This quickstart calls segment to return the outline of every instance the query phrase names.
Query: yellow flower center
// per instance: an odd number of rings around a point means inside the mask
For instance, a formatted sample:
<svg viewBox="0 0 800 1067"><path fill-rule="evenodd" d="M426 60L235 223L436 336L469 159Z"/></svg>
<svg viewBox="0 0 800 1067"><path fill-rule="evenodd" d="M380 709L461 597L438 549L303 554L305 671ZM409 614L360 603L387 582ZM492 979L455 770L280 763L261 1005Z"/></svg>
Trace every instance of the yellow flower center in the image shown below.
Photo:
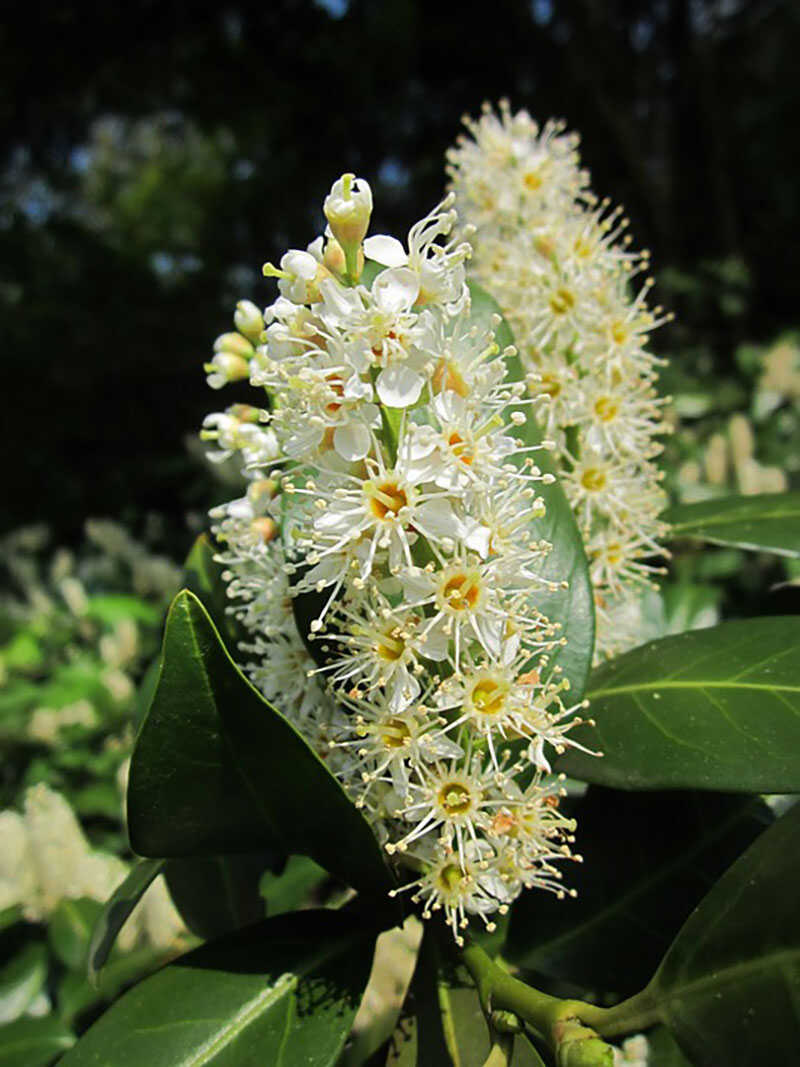
<svg viewBox="0 0 800 1067"><path fill-rule="evenodd" d="M399 627L394 627L389 633L383 633L379 636L375 646L375 651L378 656L385 661L390 662L395 662L401 658L405 649L405 642L399 634Z"/></svg>
<svg viewBox="0 0 800 1067"><path fill-rule="evenodd" d="M607 474L602 468L590 467L584 470L580 478L581 485L587 490L591 492L596 492L601 491L607 486Z"/></svg>
<svg viewBox="0 0 800 1067"><path fill-rule="evenodd" d="M383 732L381 736L381 741L386 748L392 749L396 749L404 747L411 735L408 725L402 719L390 718L383 726Z"/></svg>
<svg viewBox="0 0 800 1067"><path fill-rule="evenodd" d="M550 299L549 303L553 313L558 315L565 314L575 306L575 296L570 290L564 287L559 287L553 294Z"/></svg>
<svg viewBox="0 0 800 1067"><path fill-rule="evenodd" d="M447 893L451 893L459 888L465 877L464 873L460 869L457 864L446 864L440 871L437 877L440 889Z"/></svg>
<svg viewBox="0 0 800 1067"><path fill-rule="evenodd" d="M394 520L403 507L408 506L408 498L406 492L394 481L388 480L381 483L368 484L368 491L370 499L370 508L374 516L379 519L387 522Z"/></svg>
<svg viewBox="0 0 800 1067"><path fill-rule="evenodd" d="M472 686L469 696L470 700L475 710L484 715L493 716L502 712L509 690L508 683L488 677L480 680Z"/></svg>
<svg viewBox="0 0 800 1067"><path fill-rule="evenodd" d="M478 602L481 591L479 574L474 571L459 571L449 576L444 582L441 588L440 594L442 606L452 611L459 612L473 609Z"/></svg>
<svg viewBox="0 0 800 1067"><path fill-rule="evenodd" d="M608 396L601 396L594 402L594 409L595 413L601 421L607 423L612 421L617 417L620 407L619 401L612 397Z"/></svg>
<svg viewBox="0 0 800 1067"><path fill-rule="evenodd" d="M473 798L469 789L460 782L452 782L443 784L438 793L438 803L448 817L453 817L463 815L473 806Z"/></svg>
<svg viewBox="0 0 800 1067"><path fill-rule="evenodd" d="M455 431L448 436L448 444L454 456L467 466L471 466L474 460L474 453L470 445Z"/></svg>

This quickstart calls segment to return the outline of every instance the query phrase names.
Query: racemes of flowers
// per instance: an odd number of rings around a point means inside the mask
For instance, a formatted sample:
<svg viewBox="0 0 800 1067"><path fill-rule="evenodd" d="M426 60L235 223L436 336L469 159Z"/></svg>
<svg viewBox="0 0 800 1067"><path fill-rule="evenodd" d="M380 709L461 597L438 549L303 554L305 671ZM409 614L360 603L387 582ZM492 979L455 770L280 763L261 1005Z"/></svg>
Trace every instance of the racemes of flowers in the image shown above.
<svg viewBox="0 0 800 1067"><path fill-rule="evenodd" d="M660 571L652 557L665 554L658 541L667 531L659 516L667 502L654 461L661 449L657 438L664 433L663 404L655 390L657 359L646 348L651 330L671 317L646 305L653 279L631 283L649 268L649 253L632 251L621 210L599 200L588 188L589 176L580 165L577 136L553 120L540 128L525 110L512 114L506 101L496 114L487 104L479 120L464 119L469 131L448 154L450 176L461 223L473 231L472 274L494 296L511 326L535 401L534 415L554 443L559 478L569 498L585 542L594 591L597 620L596 655L605 658L640 642L642 595Z"/></svg>
<svg viewBox="0 0 800 1067"><path fill-rule="evenodd" d="M366 237L373 200L367 182L344 174L325 201L326 233L304 250L291 250L263 273L277 279L279 296L264 312L246 300L236 307L236 331L220 336L207 371L212 388L245 379L266 393L262 407L238 404L206 418L203 434L222 461L238 451L248 483L246 495L211 512L234 614L245 634L239 657L250 679L300 730L365 815L396 868L412 872L404 886L427 914L443 910L457 940L472 914L489 925L526 886L563 892L558 861L570 857L574 823L558 809L563 787L548 763L548 744L558 751L573 743L566 732L578 720L552 653L563 643L558 624L537 610L537 598L556 587L538 574L549 546L537 532L545 507L538 489L552 479L536 466L535 449L517 437L530 403L525 384L507 381L506 357L493 338L500 316L481 326L472 315L464 268L471 251L468 238L453 238L456 220L450 195L409 231L407 246L391 236Z"/></svg>

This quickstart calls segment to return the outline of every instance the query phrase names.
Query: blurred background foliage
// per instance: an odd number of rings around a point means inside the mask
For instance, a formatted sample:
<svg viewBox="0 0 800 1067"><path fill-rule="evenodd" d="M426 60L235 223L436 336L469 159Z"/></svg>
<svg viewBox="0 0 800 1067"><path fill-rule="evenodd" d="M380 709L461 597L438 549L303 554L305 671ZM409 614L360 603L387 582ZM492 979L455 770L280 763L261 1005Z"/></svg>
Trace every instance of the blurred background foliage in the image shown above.
<svg viewBox="0 0 800 1067"><path fill-rule="evenodd" d="M332 178L348 168L368 178L376 194L375 230L402 231L441 196L444 152L458 133L460 115L505 95L540 119L559 114L580 134L595 189L626 205L638 245L652 248L659 300L677 313L675 323L656 335L657 350L673 360L664 382L688 431L674 444L685 483L709 482L705 452L713 434L730 435L731 415L756 416L753 459L796 480L797 422L797 380L772 412L750 410L752 387L765 373L763 358L796 325L798 140L791 135L800 102L796 66L800 37L800 8L790 0L564 0L502 0L487 6L413 0L290 0L207 5L147 0L111 6L66 2L16 4L0 29L3 141L0 169L0 303L8 374L4 422L9 458L2 521L5 530L46 517L60 543L77 543L86 515L112 515L134 525L150 510L164 515L179 556L190 544L184 517L225 495L184 445L214 402L200 368L214 337L227 328L236 298L270 302L272 289L258 269L290 245L302 247L321 227L319 206Z"/></svg>

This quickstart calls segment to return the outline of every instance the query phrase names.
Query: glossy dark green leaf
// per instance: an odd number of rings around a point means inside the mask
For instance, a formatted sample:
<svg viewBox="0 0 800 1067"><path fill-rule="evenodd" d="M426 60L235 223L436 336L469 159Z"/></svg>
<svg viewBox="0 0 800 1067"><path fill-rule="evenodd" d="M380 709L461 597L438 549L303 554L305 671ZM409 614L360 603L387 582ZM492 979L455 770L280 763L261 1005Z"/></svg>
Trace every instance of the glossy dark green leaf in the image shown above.
<svg viewBox="0 0 800 1067"><path fill-rule="evenodd" d="M55 956L67 967L71 969L84 968L93 930L104 910L103 905L97 901L86 898L74 899L64 898L50 917L48 925L48 941Z"/></svg>
<svg viewBox="0 0 800 1067"><path fill-rule="evenodd" d="M779 793L800 791L800 618L789 616L726 622L718 626L649 642L595 669L589 683L590 714L598 725L579 727L572 736L605 754L599 759L571 750L558 764L571 777L625 789L695 788L745 792Z"/></svg>
<svg viewBox="0 0 800 1067"><path fill-rule="evenodd" d="M208 940L264 919L266 915L265 902L259 891L259 883L263 872L277 860L275 854L261 853L174 859L166 864L164 873L172 900L189 929L199 937Z"/></svg>
<svg viewBox="0 0 800 1067"><path fill-rule="evenodd" d="M162 666L162 657L160 653L150 662L138 687L134 707L134 719L137 726L143 721L148 711L160 677Z"/></svg>
<svg viewBox="0 0 800 1067"><path fill-rule="evenodd" d="M103 907L102 911L97 919L89 942L88 961L88 971L90 979L96 982L98 973L104 965L112 949L120 930L147 889L163 867L163 860L141 860L133 867L127 877L115 891Z"/></svg>
<svg viewBox="0 0 800 1067"><path fill-rule="evenodd" d="M375 934L345 912L301 912L269 920L185 955L129 990L111 1007L64 1058L60 1067L185 1067L190 1064L224 1067L328 1067L334 1064L346 1038L369 975Z"/></svg>
<svg viewBox="0 0 800 1067"><path fill-rule="evenodd" d="M259 889L269 916L273 916L308 905L310 895L330 877L327 872L312 860L304 856L290 856L281 873L266 872L261 879Z"/></svg>
<svg viewBox="0 0 800 1067"><path fill-rule="evenodd" d="M174 957L175 951L154 948L150 945L111 957L92 983L81 971L70 971L65 974L58 985L56 1002L59 1018L69 1026L75 1019L105 1003L110 1003L126 987L143 978Z"/></svg>
<svg viewBox="0 0 800 1067"><path fill-rule="evenodd" d="M661 518L671 527L668 537L673 540L687 538L752 550L766 551L789 557L800 558L800 491L785 493L730 497L679 505L666 511Z"/></svg>
<svg viewBox="0 0 800 1067"><path fill-rule="evenodd" d="M571 697L577 701L583 693L591 665L594 645L594 608L591 584L582 540L564 492L557 482L550 485L536 484L537 493L543 498L547 509L545 516L536 521L536 534L553 546L538 572L544 580L557 583L568 582L568 589L552 592L543 592L537 595L534 605L552 621L559 622L567 644L550 655L551 666L558 665L571 683ZM499 305L477 285L470 283L473 317L480 322L488 322L492 315L500 315ZM517 435L525 446L538 445L542 439L541 431L530 414L530 406L520 408L527 418ZM503 319L496 331L496 340L501 349L513 343L513 335L507 323ZM546 450L533 453L536 464L546 473L556 473ZM507 360L510 381L521 381L524 375L518 356Z"/></svg>
<svg viewBox="0 0 800 1067"><path fill-rule="evenodd" d="M186 591L174 599L166 621L161 668L150 705L138 735L132 758L128 794L128 825L132 846L139 855L158 857L245 852L272 845L273 837L257 809L237 768L229 745L224 736L216 696L210 685L205 658L223 647L198 600ZM215 662L224 659L225 699L236 701L249 696L247 682L235 676L229 681L232 668L223 649L216 652ZM201 619L200 634L194 626L195 616Z"/></svg>
<svg viewBox="0 0 800 1067"><path fill-rule="evenodd" d="M0 1067L46 1067L54 1061L57 1056L74 1045L76 1039L73 1033L58 1019L49 1016L40 1018L24 1018L0 1027Z"/></svg>
<svg viewBox="0 0 800 1067"><path fill-rule="evenodd" d="M47 952L45 945L38 941L28 941L0 968L0 1024L10 1023L22 1015L42 989L46 980L48 971Z"/></svg>
<svg viewBox="0 0 800 1067"><path fill-rule="evenodd" d="M646 1015L654 1015L669 1028L695 1067L719 1067L724 1064L746 1067L795 1063L800 1045L800 909L797 904L800 884L800 806L796 806L764 833L715 885L682 928L646 990L613 1010L617 1020L636 1026Z"/></svg>
<svg viewBox="0 0 800 1067"><path fill-rule="evenodd" d="M555 896L535 891L524 892L514 905L503 954L511 963L570 982L589 991L629 995L645 986L677 931L714 882L769 824L773 816L762 801L735 795L681 791L633 794L593 787L575 806L577 851L584 857L581 864L563 864L565 886L577 890L577 897L558 900Z"/></svg>
<svg viewBox="0 0 800 1067"><path fill-rule="evenodd" d="M139 734L132 761L128 806L131 843L139 854L169 856L247 851L277 842L285 853L306 854L355 888L383 892L393 884L372 830L312 749L287 720L261 697L232 661L205 609L194 595L184 590L175 598L168 617L164 645L164 664L151 708Z"/></svg>

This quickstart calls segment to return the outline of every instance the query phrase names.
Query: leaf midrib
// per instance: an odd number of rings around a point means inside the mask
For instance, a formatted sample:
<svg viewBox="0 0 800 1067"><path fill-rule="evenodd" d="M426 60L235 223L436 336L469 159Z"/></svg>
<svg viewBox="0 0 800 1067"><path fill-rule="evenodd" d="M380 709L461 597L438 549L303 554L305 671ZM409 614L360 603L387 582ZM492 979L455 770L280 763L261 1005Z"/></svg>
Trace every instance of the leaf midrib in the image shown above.
<svg viewBox="0 0 800 1067"><path fill-rule="evenodd" d="M746 522L755 525L765 520L783 520L787 518L800 518L800 505L799 508L783 512L778 511L744 514L724 514L717 517L709 517L686 520L671 524L670 534L671 538L698 529L740 524Z"/></svg>
<svg viewBox="0 0 800 1067"><path fill-rule="evenodd" d="M267 1011L284 996L292 994L301 980L340 954L353 944L349 939L338 938L328 943L325 949L306 959L296 971L282 973L272 986L247 1002L225 1026L186 1058L177 1063L174 1067L202 1067L243 1032L253 1019ZM151 1028L133 1030L134 1034L147 1034Z"/></svg>
<svg viewBox="0 0 800 1067"><path fill-rule="evenodd" d="M737 681L690 679L683 680L668 680L636 683L597 690L589 690L587 695L590 700L605 696L666 689L732 689L751 690L763 692L783 692L800 693L800 686L795 686L784 684L750 683Z"/></svg>

